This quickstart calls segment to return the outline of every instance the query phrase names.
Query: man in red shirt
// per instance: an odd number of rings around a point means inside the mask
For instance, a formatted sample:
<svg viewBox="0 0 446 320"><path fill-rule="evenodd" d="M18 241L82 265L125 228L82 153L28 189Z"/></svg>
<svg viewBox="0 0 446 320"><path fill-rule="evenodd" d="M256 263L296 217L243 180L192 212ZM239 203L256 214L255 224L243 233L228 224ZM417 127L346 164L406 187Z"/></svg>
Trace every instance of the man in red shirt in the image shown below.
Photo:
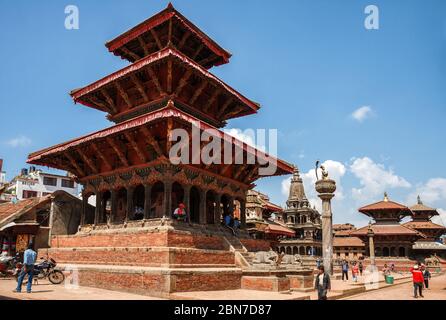
<svg viewBox="0 0 446 320"><path fill-rule="evenodd" d="M424 277L423 274L418 265L416 265L410 270L413 276L414 294L414 298L418 298L417 291L419 291L419 295L420 297L424 297L422 294L423 285L424 281Z"/></svg>

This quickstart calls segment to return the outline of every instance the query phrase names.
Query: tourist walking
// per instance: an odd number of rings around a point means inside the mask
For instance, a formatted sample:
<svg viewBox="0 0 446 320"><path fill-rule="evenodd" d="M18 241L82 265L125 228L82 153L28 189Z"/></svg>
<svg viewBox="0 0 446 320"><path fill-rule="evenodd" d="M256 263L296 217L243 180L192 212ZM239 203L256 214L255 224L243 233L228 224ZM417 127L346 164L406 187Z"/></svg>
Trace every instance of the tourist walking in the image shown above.
<svg viewBox="0 0 446 320"><path fill-rule="evenodd" d="M347 260L343 260L342 265L342 281L348 281L348 275L349 265ZM345 277L345 280L344 279Z"/></svg>
<svg viewBox="0 0 446 320"><path fill-rule="evenodd" d="M422 272L420 269L419 265L417 264L410 270L412 274L413 278L414 296L414 298L418 298L418 292L420 297L424 297L422 293L423 286L424 282L424 277Z"/></svg>
<svg viewBox="0 0 446 320"><path fill-rule="evenodd" d="M359 270L359 268L356 262L354 262L352 268L352 276L353 282L357 282L358 278Z"/></svg>
<svg viewBox="0 0 446 320"><path fill-rule="evenodd" d="M363 274L363 265L362 261L360 261L358 266L360 275L361 277Z"/></svg>
<svg viewBox="0 0 446 320"><path fill-rule="evenodd" d="M425 289L429 289L429 281L431 278L431 274L427 267L423 264L422 265L422 269L424 280Z"/></svg>
<svg viewBox="0 0 446 320"><path fill-rule="evenodd" d="M33 250L33 243L29 244L27 249L24 253L23 264L24 264L21 272L18 278L17 287L14 291L15 292L20 293L21 291L22 285L25 275L28 275L27 292L27 293L31 293L32 289L32 282L33 278L34 264L36 260L37 253Z"/></svg>
<svg viewBox="0 0 446 320"><path fill-rule="evenodd" d="M322 265L318 267L319 272L315 280L315 290L317 290L318 294L318 300L327 300L327 294L330 289L331 291L331 286L330 277L328 273L326 273L323 265Z"/></svg>

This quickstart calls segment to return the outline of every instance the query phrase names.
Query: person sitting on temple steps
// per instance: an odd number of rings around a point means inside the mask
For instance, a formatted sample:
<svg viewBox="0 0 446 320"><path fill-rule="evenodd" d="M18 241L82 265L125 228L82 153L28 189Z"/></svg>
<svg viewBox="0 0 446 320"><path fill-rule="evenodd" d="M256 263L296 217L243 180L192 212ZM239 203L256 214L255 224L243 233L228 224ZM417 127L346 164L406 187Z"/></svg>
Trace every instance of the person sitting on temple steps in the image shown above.
<svg viewBox="0 0 446 320"><path fill-rule="evenodd" d="M185 222L187 218L185 205L182 203L181 202L178 206L177 210L176 208L173 214L174 219L178 220L183 221Z"/></svg>

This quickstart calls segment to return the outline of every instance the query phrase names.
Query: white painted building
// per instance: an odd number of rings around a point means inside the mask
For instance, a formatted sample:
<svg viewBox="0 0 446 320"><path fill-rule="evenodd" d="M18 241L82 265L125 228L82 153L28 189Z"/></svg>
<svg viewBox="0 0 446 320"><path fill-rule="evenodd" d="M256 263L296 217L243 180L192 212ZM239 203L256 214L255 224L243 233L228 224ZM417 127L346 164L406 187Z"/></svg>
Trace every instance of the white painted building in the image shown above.
<svg viewBox="0 0 446 320"><path fill-rule="evenodd" d="M18 200L34 197L40 197L45 196L59 190L64 191L76 197L78 196L78 184L71 177L46 173L44 173L31 167L29 172L25 169L23 169L21 174L12 180L8 189L14 193Z"/></svg>

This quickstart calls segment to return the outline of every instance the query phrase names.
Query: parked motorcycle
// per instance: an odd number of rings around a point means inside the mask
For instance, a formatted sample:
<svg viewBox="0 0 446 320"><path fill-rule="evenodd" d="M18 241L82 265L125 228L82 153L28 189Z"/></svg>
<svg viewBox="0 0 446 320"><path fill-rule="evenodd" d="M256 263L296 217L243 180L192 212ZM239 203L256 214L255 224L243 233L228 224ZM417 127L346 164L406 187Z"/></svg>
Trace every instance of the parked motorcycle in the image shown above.
<svg viewBox="0 0 446 320"><path fill-rule="evenodd" d="M51 258L47 259L43 258L40 259L44 261L34 265L33 275L33 279L35 279L35 281L42 280L47 278L53 284L58 284L62 283L65 279L65 275L59 270L54 270L57 264L55 260ZM25 276L23 284L27 284L29 278Z"/></svg>
<svg viewBox="0 0 446 320"><path fill-rule="evenodd" d="M19 261L20 259L19 253L17 253L14 257L10 256L4 256L0 257L0 276L7 277L13 276L18 277L17 270L17 269L22 267Z"/></svg>

